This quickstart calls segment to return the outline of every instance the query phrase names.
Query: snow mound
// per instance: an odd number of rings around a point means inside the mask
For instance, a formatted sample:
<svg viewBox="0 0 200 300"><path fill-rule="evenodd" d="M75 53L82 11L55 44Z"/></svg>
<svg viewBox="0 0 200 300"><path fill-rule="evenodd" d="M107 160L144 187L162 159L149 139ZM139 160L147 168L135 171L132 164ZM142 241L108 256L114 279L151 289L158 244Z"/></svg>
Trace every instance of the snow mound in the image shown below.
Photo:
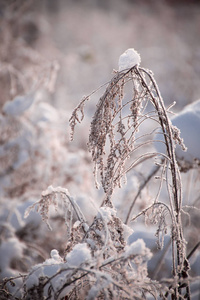
<svg viewBox="0 0 200 300"><path fill-rule="evenodd" d="M119 62L118 64L119 68L119 72L124 70L129 69L135 66L140 64L141 60L140 54L132 48L128 48L119 58Z"/></svg>

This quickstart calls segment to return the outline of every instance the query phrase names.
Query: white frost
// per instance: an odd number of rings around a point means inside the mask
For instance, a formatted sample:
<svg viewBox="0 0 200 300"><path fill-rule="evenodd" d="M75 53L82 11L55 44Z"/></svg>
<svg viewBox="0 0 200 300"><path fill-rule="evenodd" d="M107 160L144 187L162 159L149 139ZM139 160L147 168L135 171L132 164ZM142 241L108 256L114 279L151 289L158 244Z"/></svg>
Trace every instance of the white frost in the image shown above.
<svg viewBox="0 0 200 300"><path fill-rule="evenodd" d="M119 58L119 64L118 62L119 68L119 72L125 70L129 69L135 66L140 64L141 60L140 54L132 48L128 48Z"/></svg>

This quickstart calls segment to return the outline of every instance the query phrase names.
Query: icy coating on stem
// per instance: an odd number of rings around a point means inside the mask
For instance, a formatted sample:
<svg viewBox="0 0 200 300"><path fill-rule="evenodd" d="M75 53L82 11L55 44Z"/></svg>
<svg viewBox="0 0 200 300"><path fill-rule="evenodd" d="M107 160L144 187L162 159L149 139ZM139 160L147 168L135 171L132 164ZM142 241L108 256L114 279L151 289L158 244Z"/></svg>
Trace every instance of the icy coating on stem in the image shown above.
<svg viewBox="0 0 200 300"><path fill-rule="evenodd" d="M119 58L119 64L118 62L119 70L118 68L119 72L120 72L124 70L129 69L135 66L140 64L141 60L140 54L133 48L128 48Z"/></svg>

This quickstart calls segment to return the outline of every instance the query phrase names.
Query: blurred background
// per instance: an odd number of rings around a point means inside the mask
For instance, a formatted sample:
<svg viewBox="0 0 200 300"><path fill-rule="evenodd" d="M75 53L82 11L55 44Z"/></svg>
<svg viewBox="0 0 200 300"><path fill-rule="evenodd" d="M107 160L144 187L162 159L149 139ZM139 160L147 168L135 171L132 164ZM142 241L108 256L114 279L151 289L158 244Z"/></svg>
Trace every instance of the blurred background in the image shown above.
<svg viewBox="0 0 200 300"><path fill-rule="evenodd" d="M71 109L78 103L82 96L89 93L111 78L113 69L118 69L118 57L128 48L135 48L141 55L142 61L141 66L152 70L159 86L164 100L167 104L177 101L177 111L186 104L198 99L200 94L199 76L200 72L200 2L192 0L188 1L171 0L123 0L73 0L13 1L6 1L0 0L1 32L1 60L5 61L10 55L17 65L22 58L22 54L18 53L9 43L12 38L19 43L25 44L39 54L41 60L57 61L60 68L56 84L55 92L49 97L49 101L56 107ZM6 100L7 94L4 100L1 96L1 102ZM5 86L1 79L1 84Z"/></svg>

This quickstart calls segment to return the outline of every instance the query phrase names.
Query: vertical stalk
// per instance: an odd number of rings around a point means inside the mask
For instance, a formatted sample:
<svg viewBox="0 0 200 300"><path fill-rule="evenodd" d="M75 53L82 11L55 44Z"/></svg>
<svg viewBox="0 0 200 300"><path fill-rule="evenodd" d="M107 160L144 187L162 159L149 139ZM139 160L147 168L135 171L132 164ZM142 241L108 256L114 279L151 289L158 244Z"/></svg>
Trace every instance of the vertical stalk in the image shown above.
<svg viewBox="0 0 200 300"><path fill-rule="evenodd" d="M182 231L182 225L180 213L181 209L181 187L178 187L178 180L177 175L179 171L178 168L175 155L175 150L170 122L168 118L160 92L156 83L152 75L144 69L140 68L135 68L135 73L140 77L142 84L147 90L158 113L159 121L162 128L163 133L167 150L167 154L170 159L170 163L172 182L172 191L174 204L175 218L175 223L173 227L175 227L175 237L172 233L172 250L175 254L174 242L174 238L176 242L177 263L175 267L175 262L173 262L173 276L175 277L177 273L180 280L182 278L182 274L183 264L185 260L185 255L183 246L184 242ZM151 81L153 85L156 94L156 98L152 91L148 86L145 80L140 71L140 70L147 74ZM178 288L174 287L175 299L180 299L181 291L181 286L180 281ZM188 284L185 290L189 290ZM180 196L180 201L178 200ZM172 256L175 258L175 255Z"/></svg>

